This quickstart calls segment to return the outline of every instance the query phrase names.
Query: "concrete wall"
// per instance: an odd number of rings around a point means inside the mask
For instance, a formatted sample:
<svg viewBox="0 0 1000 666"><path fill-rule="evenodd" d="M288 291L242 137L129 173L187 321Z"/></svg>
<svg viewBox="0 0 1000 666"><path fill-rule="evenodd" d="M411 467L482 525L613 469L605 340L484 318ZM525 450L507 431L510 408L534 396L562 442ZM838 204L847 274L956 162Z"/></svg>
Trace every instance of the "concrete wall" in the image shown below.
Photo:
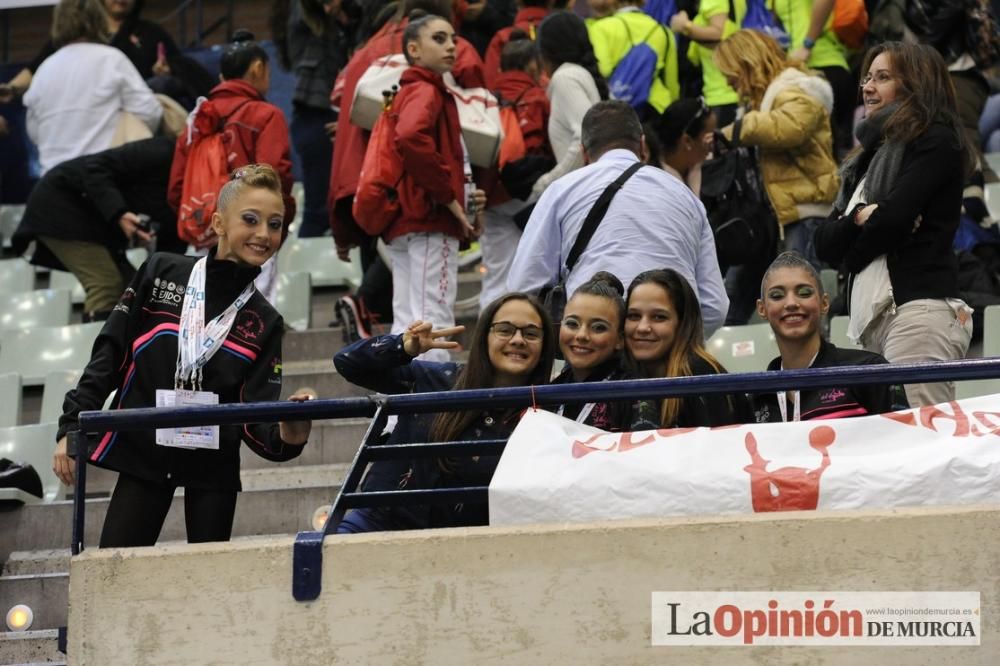
<svg viewBox="0 0 1000 666"><path fill-rule="evenodd" d="M638 521L594 525L461 530L329 538L325 545L323 593L315 603L296 603L291 596L292 538L257 539L226 545L177 546L123 551L88 551L71 563L69 659L70 664L172 664L231 663L258 664L496 663L859 664L1000 664L1000 551L997 547L1000 508L969 507L879 512L795 513L725 519ZM654 648L650 646L650 592L654 590L965 590L982 592L982 645L974 648Z"/></svg>

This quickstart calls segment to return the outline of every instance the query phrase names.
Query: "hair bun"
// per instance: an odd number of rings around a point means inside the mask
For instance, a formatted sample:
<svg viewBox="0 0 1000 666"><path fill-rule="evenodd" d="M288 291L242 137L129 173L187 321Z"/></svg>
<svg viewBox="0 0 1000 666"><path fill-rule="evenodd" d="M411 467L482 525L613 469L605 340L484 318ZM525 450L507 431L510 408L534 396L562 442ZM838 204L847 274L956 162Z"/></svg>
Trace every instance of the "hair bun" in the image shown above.
<svg viewBox="0 0 1000 666"><path fill-rule="evenodd" d="M246 29L238 29L233 33L230 42L236 44L246 42L251 42L255 40L255 36L254 33Z"/></svg>
<svg viewBox="0 0 1000 666"><path fill-rule="evenodd" d="M625 290L623 284L618 277L608 271L599 271L590 278L590 282L606 284L619 294L619 295L624 296Z"/></svg>
<svg viewBox="0 0 1000 666"><path fill-rule="evenodd" d="M531 37L529 33L523 29L515 27L510 31L509 36L508 43L516 41L527 40L531 41Z"/></svg>

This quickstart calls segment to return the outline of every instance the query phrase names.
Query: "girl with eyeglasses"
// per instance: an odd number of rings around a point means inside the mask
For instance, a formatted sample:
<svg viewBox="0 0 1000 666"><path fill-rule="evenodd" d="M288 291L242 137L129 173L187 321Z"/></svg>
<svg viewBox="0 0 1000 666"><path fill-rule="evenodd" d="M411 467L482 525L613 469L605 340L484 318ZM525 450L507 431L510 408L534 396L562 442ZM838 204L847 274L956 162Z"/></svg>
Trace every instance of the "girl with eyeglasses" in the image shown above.
<svg viewBox="0 0 1000 666"><path fill-rule="evenodd" d="M714 133L717 127L717 119L703 98L684 98L673 103L656 119L646 123L645 134L650 154L648 160L650 164L661 168L684 182L699 197L701 186L701 166L711 152Z"/></svg>
<svg viewBox="0 0 1000 666"><path fill-rule="evenodd" d="M641 378L657 378L720 374L727 371L704 347L703 326L699 302L689 283L673 269L656 269L640 273L628 287L626 319L624 328L627 365L634 376ZM753 421L746 395L740 394L704 394L678 398L638 400L633 406L628 429L632 431L680 427L719 426Z"/></svg>
<svg viewBox="0 0 1000 666"><path fill-rule="evenodd" d="M550 317L534 298L522 293L511 293L494 300L481 313L469 346L469 359L465 365L413 360L430 349L456 349L459 343L445 339L464 331L463 325L435 330L429 322L416 321L399 334L368 338L343 349L334 358L335 367L345 379L367 389L391 394L493 388L546 384L551 374L555 346ZM371 467L361 487L366 491L477 486L488 485L499 460L498 455L440 459L424 458L376 462ZM389 444L505 439L518 423L520 409L484 407L480 409L432 414L401 414L389 438ZM454 505L383 507L355 510L347 515L337 531L344 533L488 524L488 505L466 503Z"/></svg>
<svg viewBox="0 0 1000 666"><path fill-rule="evenodd" d="M628 376L622 365L625 316L624 287L618 278L607 272L601 271L577 288L566 305L559 332L559 344L566 365L552 383L557 384L606 381L624 379ZM584 424L610 431L622 431L629 427L630 404L626 402L598 402L560 405L555 409L558 414Z"/></svg>
<svg viewBox="0 0 1000 666"><path fill-rule="evenodd" d="M841 171L842 183L831 216L816 230L815 243L820 258L848 269L849 337L895 364L962 359L968 350L972 332L971 309L959 298L958 267L952 245L962 211L964 182L977 164L975 149L968 140L959 120L954 86L941 55L930 46L888 42L872 48L865 58L861 88L865 117L854 132L861 144L845 161ZM914 407L954 400L954 383L906 385L907 400Z"/></svg>

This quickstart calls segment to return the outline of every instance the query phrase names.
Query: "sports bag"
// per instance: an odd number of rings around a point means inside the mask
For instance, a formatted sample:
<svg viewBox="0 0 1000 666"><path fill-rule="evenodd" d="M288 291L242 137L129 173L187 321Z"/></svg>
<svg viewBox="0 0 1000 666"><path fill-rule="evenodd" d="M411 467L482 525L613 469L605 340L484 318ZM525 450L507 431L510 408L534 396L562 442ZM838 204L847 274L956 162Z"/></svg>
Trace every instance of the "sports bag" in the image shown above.
<svg viewBox="0 0 1000 666"><path fill-rule="evenodd" d="M223 130L226 120L247 102L243 102L228 116L223 117L218 114L212 101L205 98L199 98L198 104L188 117L187 126L187 143L189 147L184 173L181 198L178 209L177 232L180 239L199 249L211 248L218 241L211 225L212 216L216 210L218 193L231 176L226 148L223 138Z"/></svg>
<svg viewBox="0 0 1000 666"><path fill-rule="evenodd" d="M353 216L359 227L371 236L380 236L401 214L398 188L403 176L403 163L395 142L395 129L398 116L392 112L392 104L398 85L385 92L383 111L375 123L366 150L352 207Z"/></svg>
<svg viewBox="0 0 1000 666"><path fill-rule="evenodd" d="M499 108L496 98L485 88L461 88L449 72L443 76L446 85L456 102L463 138L469 153L471 164L489 169L496 165L502 136ZM364 129L372 129L383 110L383 93L398 85L402 74L409 66L402 54L394 54L377 59L359 79L351 105L350 116L351 123Z"/></svg>
<svg viewBox="0 0 1000 666"><path fill-rule="evenodd" d="M868 34L869 18L864 0L835 0L833 11L832 29L842 43L850 49L858 49L863 48Z"/></svg>
<svg viewBox="0 0 1000 666"><path fill-rule="evenodd" d="M656 23L640 42L636 43L633 38L627 21L618 16L614 16L624 25L631 48L617 64L607 82L611 97L626 102L634 108L639 108L648 101L649 95L653 80L656 74L657 54L648 42L649 39L656 30L664 28Z"/></svg>
<svg viewBox="0 0 1000 666"><path fill-rule="evenodd" d="M702 168L701 200L704 204L715 241L717 254L721 268L743 264L768 251L776 235L777 223L761 179L754 149L738 143L740 120L734 126L734 138L732 143L717 133L713 159L704 161Z"/></svg>
<svg viewBox="0 0 1000 666"><path fill-rule="evenodd" d="M530 119L521 117L521 96L511 102L497 95L503 137L500 148L498 162L500 179L507 193L514 198L526 200L530 197L532 187L539 177L554 168L555 160L548 154L529 149L522 128L522 122L530 126Z"/></svg>

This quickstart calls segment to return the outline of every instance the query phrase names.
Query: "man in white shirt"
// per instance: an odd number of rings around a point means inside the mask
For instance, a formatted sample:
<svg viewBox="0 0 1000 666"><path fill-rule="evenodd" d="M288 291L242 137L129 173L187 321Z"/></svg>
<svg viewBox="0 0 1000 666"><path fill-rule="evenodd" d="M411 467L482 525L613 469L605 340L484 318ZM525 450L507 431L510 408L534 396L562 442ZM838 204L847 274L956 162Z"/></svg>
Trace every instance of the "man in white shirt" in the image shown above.
<svg viewBox="0 0 1000 666"><path fill-rule="evenodd" d="M591 107L582 123L582 146L586 166L558 179L545 190L533 211L518 246L507 281L508 290L536 293L565 279L567 296L599 270L610 271L627 286L642 271L658 268L673 268L687 279L698 296L707 337L723 324L729 305L716 254L714 238L702 203L680 180L651 165L638 170L615 195L606 214L570 275L566 275L565 262L587 215L603 191L631 165L646 158L646 147L641 124L628 103L607 100Z"/></svg>

